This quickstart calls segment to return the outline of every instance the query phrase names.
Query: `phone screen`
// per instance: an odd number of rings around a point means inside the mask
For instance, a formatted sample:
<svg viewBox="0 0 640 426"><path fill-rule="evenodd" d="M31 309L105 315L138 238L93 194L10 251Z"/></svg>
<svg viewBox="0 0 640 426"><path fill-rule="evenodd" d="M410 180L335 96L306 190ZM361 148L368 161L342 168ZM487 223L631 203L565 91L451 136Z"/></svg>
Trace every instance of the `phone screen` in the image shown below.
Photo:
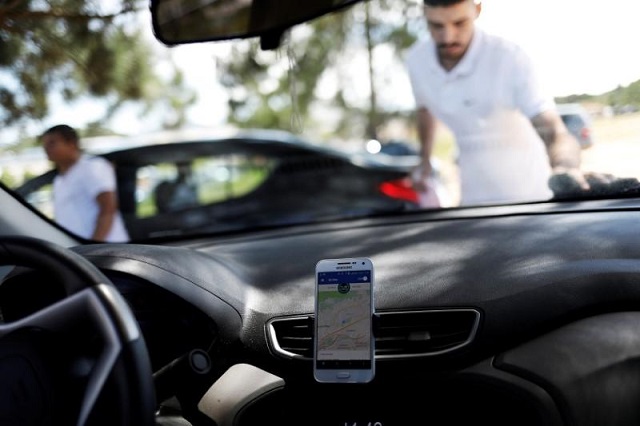
<svg viewBox="0 0 640 426"><path fill-rule="evenodd" d="M373 361L372 314L373 278L372 269L335 271L321 271L317 272L315 366L316 378L323 381L358 381L369 381L373 376ZM358 261L354 268L364 263Z"/></svg>

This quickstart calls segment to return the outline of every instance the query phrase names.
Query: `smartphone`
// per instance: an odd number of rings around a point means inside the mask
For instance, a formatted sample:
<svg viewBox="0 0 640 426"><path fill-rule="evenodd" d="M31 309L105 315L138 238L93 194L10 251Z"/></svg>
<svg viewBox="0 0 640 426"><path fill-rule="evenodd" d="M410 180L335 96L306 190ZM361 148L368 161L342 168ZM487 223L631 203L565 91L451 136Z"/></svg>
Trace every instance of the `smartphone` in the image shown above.
<svg viewBox="0 0 640 426"><path fill-rule="evenodd" d="M316 282L315 291L314 348L314 376L316 381L334 383L365 383L371 381L375 374L375 342L372 326L374 310L374 272L372 260L364 258L323 259L316 264L315 276Z"/></svg>

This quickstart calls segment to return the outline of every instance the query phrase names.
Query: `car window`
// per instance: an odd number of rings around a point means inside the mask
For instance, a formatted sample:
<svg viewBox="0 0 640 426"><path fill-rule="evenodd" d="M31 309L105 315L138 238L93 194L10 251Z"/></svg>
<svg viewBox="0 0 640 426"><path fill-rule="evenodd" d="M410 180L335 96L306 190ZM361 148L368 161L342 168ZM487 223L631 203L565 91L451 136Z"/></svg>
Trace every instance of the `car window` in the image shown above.
<svg viewBox="0 0 640 426"><path fill-rule="evenodd" d="M564 122L567 126L582 126L586 124L586 120L580 115L576 114L562 114L561 117Z"/></svg>
<svg viewBox="0 0 640 426"><path fill-rule="evenodd" d="M54 217L53 199L52 186L51 184L47 184L36 190L31 193L25 197L26 201L42 213L48 218L53 219Z"/></svg>
<svg viewBox="0 0 640 426"><path fill-rule="evenodd" d="M54 125L69 124L78 132L83 154L105 157L112 165L119 210L132 238L142 240L158 235L185 235L318 221L483 206L615 198L637 193L639 187L636 163L640 117L640 64L632 54L634 37L619 37L620 28L634 28L639 5L619 0L607 10L582 2L536 2L488 0L455 10L473 21L471 30L450 25L457 41L447 46L438 31L450 24L448 16L436 13L429 22L423 1L393 2L341 2L342 10L276 33L263 34L249 25L246 39L168 47L151 32L153 7L128 8L116 2L97 2L86 22L55 11L50 20L73 29L59 36L76 49L61 49L44 34L40 54L20 60L18 48L9 51L14 68L0 64L0 79L8 93L0 98L5 112L0 137L0 180L48 218L56 222L52 185L57 160L44 150L43 133ZM233 36L218 18L190 34L220 39ZM594 32L589 23L593 17L602 24L605 15L619 24ZM583 23L566 32L566 22L574 22L576 8L582 11ZM36 84L26 84L44 68L51 77ZM180 34L168 26L162 29L178 44ZM0 32L23 47L22 38ZM539 22L545 21L545 37L540 37ZM25 11L40 17L42 9Z"/></svg>
<svg viewBox="0 0 640 426"><path fill-rule="evenodd" d="M195 158L187 163L161 163L140 167L136 173L136 217L141 218L219 203L245 196L255 190L264 182L275 161L261 156L224 155L220 156Z"/></svg>

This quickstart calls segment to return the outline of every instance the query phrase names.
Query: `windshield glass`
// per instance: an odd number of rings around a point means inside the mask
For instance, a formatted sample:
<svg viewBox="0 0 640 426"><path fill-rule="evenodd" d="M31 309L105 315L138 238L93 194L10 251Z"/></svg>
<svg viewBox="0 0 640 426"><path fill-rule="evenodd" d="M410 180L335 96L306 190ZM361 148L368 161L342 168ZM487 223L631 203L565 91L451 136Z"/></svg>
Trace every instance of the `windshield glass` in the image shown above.
<svg viewBox="0 0 640 426"><path fill-rule="evenodd" d="M561 202L636 196L639 188L640 60L634 52L639 33L640 2L613 0L607 3L543 0L367 1L297 26L283 34L276 49L262 50L259 37L168 47L154 37L149 2L132 0L56 2L11 2L0 5L0 121L0 181L42 214L80 237L101 241L146 241L159 237L182 237L384 215L401 215L477 206ZM224 21L216 34L224 37Z"/></svg>

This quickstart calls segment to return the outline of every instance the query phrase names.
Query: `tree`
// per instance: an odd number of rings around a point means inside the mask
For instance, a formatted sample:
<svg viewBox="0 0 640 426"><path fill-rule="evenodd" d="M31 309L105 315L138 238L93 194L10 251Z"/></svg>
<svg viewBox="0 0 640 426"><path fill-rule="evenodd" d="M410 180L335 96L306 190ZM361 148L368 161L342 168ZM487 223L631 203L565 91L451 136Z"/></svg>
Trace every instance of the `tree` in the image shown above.
<svg viewBox="0 0 640 426"><path fill-rule="evenodd" d="M140 0L114 0L107 9L102 2L95 0L8 0L0 4L0 123L4 126L18 126L26 121L45 118L50 110L50 96L55 93L68 102L87 96L103 98L108 104L106 119L127 101L140 101L149 106L157 102L167 84L154 74L153 52L136 23L138 12L147 8L147 2ZM183 88L173 89L174 97L167 102L177 118L167 125L176 126L184 119L184 109L194 101L194 95ZM181 82L181 77L176 71L172 83Z"/></svg>
<svg viewBox="0 0 640 426"><path fill-rule="evenodd" d="M402 10L398 10L398 2L383 0L375 3L366 2L345 12L331 15L290 31L279 51L260 51L258 41L249 41L233 48L230 55L218 61L221 83L230 90L229 105L230 121L241 126L290 128L296 132L301 127L313 127L318 117L335 116L329 133L346 137L375 137L379 127L390 118L411 115L408 111L386 109L379 105L380 91L392 77L385 73L396 71L398 67L386 70L386 65L376 62L376 54L383 49L393 49L396 64L401 63L402 52L415 41L419 29L412 24L421 14L420 7L407 3ZM365 67L354 68L357 61L367 63ZM377 8L374 13L369 13L369 8ZM361 81L368 81L361 90Z"/></svg>
<svg viewBox="0 0 640 426"><path fill-rule="evenodd" d="M343 42L345 28L338 25L330 31L325 28L327 21L319 21L314 27L320 37L307 33L295 34L288 33L281 48L276 51L261 51L257 40L235 44L226 60L218 59L218 69L221 76L220 81L223 86L229 89L230 122L243 126L275 128L291 128L291 120L300 117L306 118L319 80L327 63L331 61L334 48Z"/></svg>
<svg viewBox="0 0 640 426"><path fill-rule="evenodd" d="M626 86L619 86L607 94L608 104L617 107L627 107L632 106L636 107L640 106L640 79Z"/></svg>

